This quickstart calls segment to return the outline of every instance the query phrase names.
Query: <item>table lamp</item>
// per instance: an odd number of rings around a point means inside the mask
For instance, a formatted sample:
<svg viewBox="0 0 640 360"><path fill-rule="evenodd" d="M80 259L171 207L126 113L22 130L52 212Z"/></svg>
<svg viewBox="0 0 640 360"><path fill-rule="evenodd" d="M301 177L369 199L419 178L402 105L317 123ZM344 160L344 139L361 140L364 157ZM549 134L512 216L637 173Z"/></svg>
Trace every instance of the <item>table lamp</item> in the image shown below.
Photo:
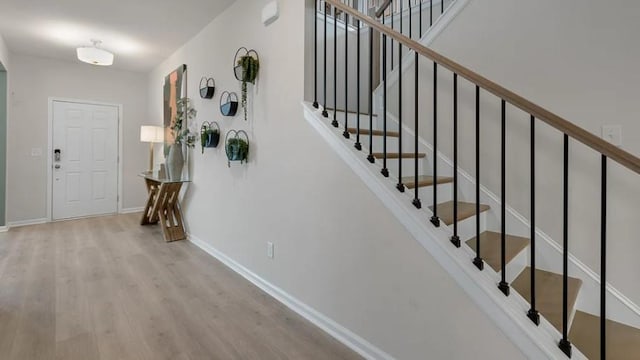
<svg viewBox="0 0 640 360"><path fill-rule="evenodd" d="M150 142L150 153L149 168L149 172L153 172L153 149L154 143L162 143L164 140L164 128L159 126L154 126L142 125L140 131L140 142Z"/></svg>

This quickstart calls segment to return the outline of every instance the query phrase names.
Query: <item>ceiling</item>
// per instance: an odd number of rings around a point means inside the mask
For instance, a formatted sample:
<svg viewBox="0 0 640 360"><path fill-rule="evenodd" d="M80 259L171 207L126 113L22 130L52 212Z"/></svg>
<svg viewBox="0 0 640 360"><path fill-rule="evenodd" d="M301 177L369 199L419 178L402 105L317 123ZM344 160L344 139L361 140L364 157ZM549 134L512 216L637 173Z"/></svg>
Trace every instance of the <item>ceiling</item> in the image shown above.
<svg viewBox="0 0 640 360"><path fill-rule="evenodd" d="M234 0L52 0L0 0L0 32L11 52L78 62L74 49L80 46L91 45L90 39L97 39L103 41L101 47L115 53L114 67L120 69L145 72L150 70L169 56L227 8Z"/></svg>

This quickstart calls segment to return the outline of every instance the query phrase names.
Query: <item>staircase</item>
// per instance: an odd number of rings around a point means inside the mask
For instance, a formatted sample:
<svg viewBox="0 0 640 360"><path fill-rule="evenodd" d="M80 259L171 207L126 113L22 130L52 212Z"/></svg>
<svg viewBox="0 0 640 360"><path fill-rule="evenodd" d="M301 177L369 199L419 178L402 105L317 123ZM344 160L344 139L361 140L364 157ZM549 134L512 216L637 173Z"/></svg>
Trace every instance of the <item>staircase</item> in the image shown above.
<svg viewBox="0 0 640 360"><path fill-rule="evenodd" d="M422 241L437 242L437 246L447 246L454 262L465 258L466 264L459 264L479 284L494 284L487 295L512 318L539 348L540 352L522 351L536 359L541 354L549 358L640 359L640 329L607 318L607 300L611 295L606 285L606 271L601 272L598 283L601 313L593 315L580 307L579 297L591 290L583 290L584 281L594 282L576 270L569 276L569 267L575 267L568 250L569 237L565 234L561 251L556 258L535 258L549 253L539 250L546 246L541 231L535 227L535 219L528 219L525 227L513 225L520 216L508 207L504 189L506 184L505 167L506 105L515 106L531 114L532 141L536 122L544 122L563 132L565 148L564 159L564 228L567 228L568 145L571 141L586 144L602 156L601 192L603 201L602 224L606 224L607 161L615 161L640 175L640 159L608 144L584 130L421 45L416 41L429 31L429 26L407 37L401 24L397 31L388 23L409 20L409 28L413 30L412 17L417 16L422 22L426 14L433 14L434 3L427 1L384 1L377 5L381 19L372 18L338 0L320 1L319 9L339 18L346 24L356 19L356 26L367 26L382 33L381 70L382 101L374 105L373 57L377 55L370 51L368 89L349 87L345 70L345 97L342 110L337 105L337 83L334 78L333 105L328 105L327 85L323 87L317 78L314 104L305 104L306 118L318 129L328 134L334 129L332 143L348 144L351 152L347 154L344 147L336 147L345 157L355 155L362 164L353 167L373 181L395 188L397 199L413 205L413 218L423 223L415 226L428 230L415 236ZM469 175L458 165L457 83L458 75L476 85L476 114L478 113L480 91L489 92L501 99L502 115L502 195L497 196L481 186L477 180L481 168L478 154L476 160L476 177ZM420 136L421 117L416 92L411 119L401 117L407 105L400 107L397 120L387 108L387 76L395 70L398 81L402 82L403 62L413 60L433 62L433 140L430 144ZM454 119L438 119L436 71L453 72ZM454 129L454 160L446 159L438 150L438 123L451 122ZM388 47L386 40L409 49L395 65L388 68ZM343 60L337 56L337 36L332 58L316 51L316 58L325 55L324 65L349 67L347 51ZM606 229L604 225L601 237L602 255L602 268L606 270ZM356 98L358 110L349 109L348 95ZM476 155L478 152L480 123L477 114L476 128ZM360 109L361 98L368 98L368 112ZM536 175L532 165L531 183L535 185ZM416 91L420 77L415 65ZM532 214L535 214L535 197L532 192ZM318 89L324 90L320 106ZM520 308L521 312L509 313L508 309ZM357 58L358 78L362 61ZM531 159L534 164L535 149L532 145ZM445 2L441 4L441 13L446 14ZM400 90L398 103L404 105ZM458 282L464 284L466 280L460 275ZM424 247L433 251L433 243ZM503 297L499 299L494 294L499 291ZM612 315L621 318L616 309ZM526 326L520 318L528 318ZM629 324L636 320L623 319ZM370 185L375 192L381 189ZM529 183L521 185L529 190ZM548 265L556 261L560 266ZM390 199L386 193L381 199ZM365 175L362 167L368 167Z"/></svg>

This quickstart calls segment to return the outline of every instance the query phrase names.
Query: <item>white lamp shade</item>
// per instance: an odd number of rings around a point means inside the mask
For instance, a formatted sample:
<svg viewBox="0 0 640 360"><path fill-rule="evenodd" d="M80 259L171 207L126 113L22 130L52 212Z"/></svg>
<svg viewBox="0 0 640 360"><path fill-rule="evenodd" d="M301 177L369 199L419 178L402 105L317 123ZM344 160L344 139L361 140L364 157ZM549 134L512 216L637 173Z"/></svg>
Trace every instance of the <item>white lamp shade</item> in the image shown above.
<svg viewBox="0 0 640 360"><path fill-rule="evenodd" d="M109 66L113 64L114 54L102 49L95 47L78 47L77 50L77 56L79 60L90 64L104 66Z"/></svg>
<svg viewBox="0 0 640 360"><path fill-rule="evenodd" d="M160 143L164 141L164 128L157 126L141 126L140 135L140 141L143 142Z"/></svg>

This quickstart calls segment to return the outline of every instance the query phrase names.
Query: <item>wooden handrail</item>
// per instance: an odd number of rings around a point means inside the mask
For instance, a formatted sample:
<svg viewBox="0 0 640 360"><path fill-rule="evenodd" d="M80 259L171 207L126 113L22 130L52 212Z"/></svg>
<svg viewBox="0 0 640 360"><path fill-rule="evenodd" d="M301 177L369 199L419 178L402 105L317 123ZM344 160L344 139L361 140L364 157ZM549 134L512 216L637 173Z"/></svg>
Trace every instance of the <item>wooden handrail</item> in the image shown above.
<svg viewBox="0 0 640 360"><path fill-rule="evenodd" d="M588 131L557 115L539 106L494 82L440 54L428 48L406 36L379 23L376 19L367 16L337 0L325 0L325 2L343 11L365 23L374 29L382 33L441 66L457 74L465 79L513 105L578 141L624 166L634 172L640 174L640 158L600 138Z"/></svg>

